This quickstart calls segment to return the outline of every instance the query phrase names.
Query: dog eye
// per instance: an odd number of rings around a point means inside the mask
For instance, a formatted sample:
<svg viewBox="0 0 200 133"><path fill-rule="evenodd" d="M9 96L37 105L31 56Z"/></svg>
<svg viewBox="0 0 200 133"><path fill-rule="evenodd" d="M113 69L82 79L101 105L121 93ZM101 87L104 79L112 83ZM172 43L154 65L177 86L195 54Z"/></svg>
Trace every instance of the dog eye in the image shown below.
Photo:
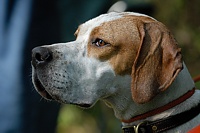
<svg viewBox="0 0 200 133"><path fill-rule="evenodd" d="M95 45L98 47L100 47L108 45L109 44L104 41L104 40L97 38L98 39L94 39L96 40L91 43Z"/></svg>

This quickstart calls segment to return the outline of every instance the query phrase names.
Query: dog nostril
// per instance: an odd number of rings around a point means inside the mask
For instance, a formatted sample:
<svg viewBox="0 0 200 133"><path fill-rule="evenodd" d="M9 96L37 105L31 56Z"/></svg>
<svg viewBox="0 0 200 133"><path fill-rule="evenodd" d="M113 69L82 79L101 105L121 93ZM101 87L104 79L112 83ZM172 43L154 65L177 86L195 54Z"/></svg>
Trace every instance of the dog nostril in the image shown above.
<svg viewBox="0 0 200 133"><path fill-rule="evenodd" d="M36 60L41 62L42 61L43 61L41 54L37 53L36 52L35 57Z"/></svg>
<svg viewBox="0 0 200 133"><path fill-rule="evenodd" d="M35 67L36 64L47 63L52 60L52 53L48 48L42 47L37 47L33 49L32 52L32 63Z"/></svg>
<svg viewBox="0 0 200 133"><path fill-rule="evenodd" d="M51 58L49 53L42 54L38 53L35 54L35 59L40 62L46 61L50 61Z"/></svg>

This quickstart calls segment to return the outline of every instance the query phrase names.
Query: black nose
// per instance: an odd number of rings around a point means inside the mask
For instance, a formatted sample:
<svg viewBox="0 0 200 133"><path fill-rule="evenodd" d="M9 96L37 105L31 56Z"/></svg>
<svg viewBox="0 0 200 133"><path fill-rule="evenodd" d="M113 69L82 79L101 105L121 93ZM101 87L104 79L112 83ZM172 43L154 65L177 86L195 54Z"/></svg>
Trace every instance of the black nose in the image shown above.
<svg viewBox="0 0 200 133"><path fill-rule="evenodd" d="M32 52L32 65L35 67L40 64L45 64L51 61L52 59L52 51L45 47L37 47L33 49Z"/></svg>

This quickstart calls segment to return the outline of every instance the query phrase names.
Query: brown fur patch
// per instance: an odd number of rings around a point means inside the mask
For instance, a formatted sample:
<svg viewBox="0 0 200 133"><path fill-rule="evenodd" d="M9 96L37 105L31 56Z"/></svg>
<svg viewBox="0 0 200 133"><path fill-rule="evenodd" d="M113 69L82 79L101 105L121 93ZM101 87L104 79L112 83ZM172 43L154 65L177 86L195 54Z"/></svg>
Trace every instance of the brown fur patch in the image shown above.
<svg viewBox="0 0 200 133"><path fill-rule="evenodd" d="M103 23L99 26L93 29L90 35L90 39L88 46L88 54L90 57L94 57L106 62L108 59L113 68L116 74L123 75L127 74L131 74L133 64L139 47L140 41L141 39L140 34L138 31L139 26L144 22L141 21L155 21L150 18L145 17L141 16L125 16L121 18L116 20L114 20L109 22ZM108 43L109 43L109 45L102 47L98 47L92 44L92 42L97 38L101 39L103 40Z"/></svg>

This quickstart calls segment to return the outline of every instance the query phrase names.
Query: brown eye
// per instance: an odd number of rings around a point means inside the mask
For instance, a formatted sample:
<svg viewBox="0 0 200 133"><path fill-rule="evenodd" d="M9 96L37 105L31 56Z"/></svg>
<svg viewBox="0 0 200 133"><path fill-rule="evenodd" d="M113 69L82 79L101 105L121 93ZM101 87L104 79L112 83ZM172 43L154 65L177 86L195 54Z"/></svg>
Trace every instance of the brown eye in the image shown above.
<svg viewBox="0 0 200 133"><path fill-rule="evenodd" d="M97 38L96 40L91 43L97 46L97 47L101 47L106 45L109 44L104 41L104 40Z"/></svg>

